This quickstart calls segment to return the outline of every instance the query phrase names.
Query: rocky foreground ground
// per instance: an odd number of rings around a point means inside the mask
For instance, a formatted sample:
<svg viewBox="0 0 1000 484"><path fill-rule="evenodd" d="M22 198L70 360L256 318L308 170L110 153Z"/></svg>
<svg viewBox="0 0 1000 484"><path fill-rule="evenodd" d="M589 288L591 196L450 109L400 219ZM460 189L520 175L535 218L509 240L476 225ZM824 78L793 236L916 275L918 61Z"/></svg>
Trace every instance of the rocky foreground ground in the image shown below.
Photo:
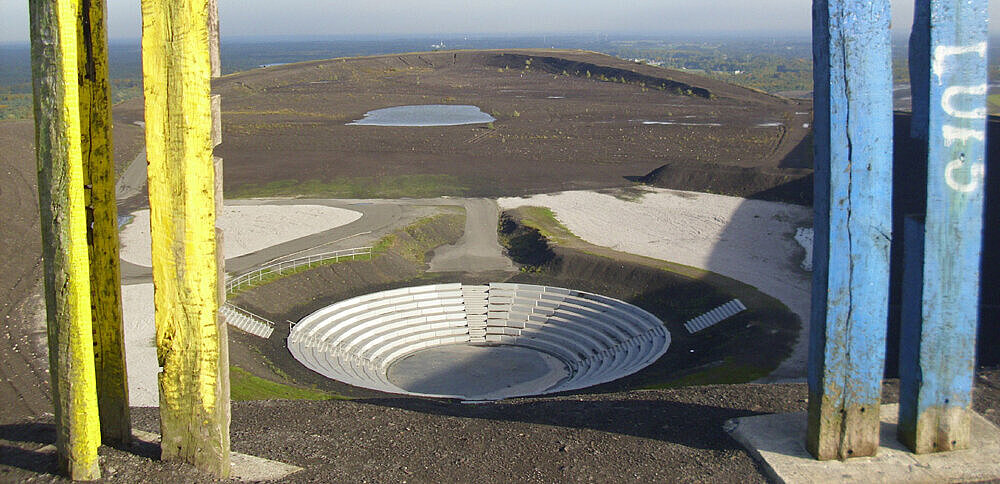
<svg viewBox="0 0 1000 484"><path fill-rule="evenodd" d="M772 413L805 411L807 395L805 384L744 384L607 394L521 399L494 404L475 405L416 399L379 399L323 402L267 401L233 404L232 441L234 450L305 467L286 482L765 482L762 470L723 428L730 418ZM49 416L0 426L0 480L10 482L58 482L53 454L37 451L55 437ZM156 446L143 445L124 450L101 448L102 472L108 482L205 482L213 480L182 464L158 462ZM976 410L994 423L1000 425L1000 368L980 370L976 380ZM134 409L134 428L157 431L156 409ZM884 402L897 400L897 384L891 380L885 384Z"/></svg>

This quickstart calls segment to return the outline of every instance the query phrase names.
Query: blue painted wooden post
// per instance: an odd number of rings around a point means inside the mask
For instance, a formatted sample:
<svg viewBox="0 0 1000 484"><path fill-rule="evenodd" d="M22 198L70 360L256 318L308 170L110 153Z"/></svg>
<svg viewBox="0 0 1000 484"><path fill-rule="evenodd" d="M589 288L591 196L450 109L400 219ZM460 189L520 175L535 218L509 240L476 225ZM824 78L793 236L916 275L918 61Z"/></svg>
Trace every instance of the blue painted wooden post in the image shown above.
<svg viewBox="0 0 1000 484"><path fill-rule="evenodd" d="M904 286L904 306L917 306L921 313L903 319L900 366L901 389L899 439L917 454L968 447L978 308L980 260L982 248L987 74L987 0L917 0L910 55L913 69L922 69L913 87L914 135L927 144L928 160L927 207L922 244L922 257L907 258L905 272L920 274L921 290ZM906 278L904 284L916 284L915 278Z"/></svg>
<svg viewBox="0 0 1000 484"><path fill-rule="evenodd" d="M820 460L875 455L879 440L879 410L888 304L889 249L891 228L892 96L889 0L813 0L813 31L815 103L815 233L812 313L808 380L810 393L807 449Z"/></svg>

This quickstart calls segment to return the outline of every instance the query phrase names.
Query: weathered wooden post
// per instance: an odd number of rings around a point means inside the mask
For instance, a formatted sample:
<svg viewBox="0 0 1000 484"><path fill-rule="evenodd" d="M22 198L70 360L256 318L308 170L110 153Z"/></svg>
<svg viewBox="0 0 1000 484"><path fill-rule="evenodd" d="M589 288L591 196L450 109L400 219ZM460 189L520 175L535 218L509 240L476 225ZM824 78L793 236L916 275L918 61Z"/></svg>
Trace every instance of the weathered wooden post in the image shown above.
<svg viewBox="0 0 1000 484"><path fill-rule="evenodd" d="M917 454L965 448L969 446L971 406L978 314L979 278L983 229L987 71L987 0L918 0L910 47L914 118L912 135L927 145L927 202L925 222L907 221L904 285L904 312L901 329L899 439Z"/></svg>
<svg viewBox="0 0 1000 484"><path fill-rule="evenodd" d="M60 466L70 478L89 480L101 477L96 452L102 440L124 445L131 437L122 329L116 207L114 196L114 169L111 145L110 96L107 72L107 36L103 2L30 1L36 133L45 274L51 376L57 426L57 444Z"/></svg>
<svg viewBox="0 0 1000 484"><path fill-rule="evenodd" d="M215 220L216 214L210 87L211 69L208 28L209 0L143 0L143 58L147 151L158 354L163 371L160 376L161 458L189 461L201 469L223 478L229 474L229 423L228 360L225 345L225 329L217 315L219 298Z"/></svg>
<svg viewBox="0 0 1000 484"><path fill-rule="evenodd" d="M90 269L90 282L97 389L102 442L123 445L131 441L131 430L122 318L118 226L115 192L115 176L112 143L111 101L108 74L107 33L105 14L106 1L92 0L79 6L78 37L78 61L83 173L88 221L88 234Z"/></svg>
<svg viewBox="0 0 1000 484"><path fill-rule="evenodd" d="M820 460L875 455L879 440L879 410L888 304L889 249L891 228L892 104L890 25L889 0L814 0L813 23L815 130L815 231L813 287L809 367L809 407L807 449Z"/></svg>
<svg viewBox="0 0 1000 484"><path fill-rule="evenodd" d="M74 480L92 480L100 477L97 452L100 442L91 312L90 278L81 140L80 100L77 73L77 27L78 3L70 0L43 1L29 1L31 28L33 85L37 159L39 174L39 200L43 246L49 355L59 465L62 471Z"/></svg>

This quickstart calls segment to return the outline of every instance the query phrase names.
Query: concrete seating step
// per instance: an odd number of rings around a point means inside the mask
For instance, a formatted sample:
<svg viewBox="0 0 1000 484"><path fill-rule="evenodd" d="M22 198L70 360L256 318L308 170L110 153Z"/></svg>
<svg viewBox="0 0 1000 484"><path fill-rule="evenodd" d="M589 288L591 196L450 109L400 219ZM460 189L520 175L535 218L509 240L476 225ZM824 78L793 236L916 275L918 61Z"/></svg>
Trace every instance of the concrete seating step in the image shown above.
<svg viewBox="0 0 1000 484"><path fill-rule="evenodd" d="M289 350L296 359L319 373L346 383L389 392L406 393L388 381L386 370L391 362L422 349L444 344L504 344L534 348L561 360L569 373L552 391L567 391L606 382L638 370L662 355L669 343L669 335L659 320L645 311L612 298L561 288L511 283L496 283L482 286L447 284L396 289L339 302L315 312L294 325L287 339ZM234 324L260 330L260 323L234 318ZM707 316L724 318L734 313L735 307L727 307ZM700 316L690 324L701 325L709 318Z"/></svg>

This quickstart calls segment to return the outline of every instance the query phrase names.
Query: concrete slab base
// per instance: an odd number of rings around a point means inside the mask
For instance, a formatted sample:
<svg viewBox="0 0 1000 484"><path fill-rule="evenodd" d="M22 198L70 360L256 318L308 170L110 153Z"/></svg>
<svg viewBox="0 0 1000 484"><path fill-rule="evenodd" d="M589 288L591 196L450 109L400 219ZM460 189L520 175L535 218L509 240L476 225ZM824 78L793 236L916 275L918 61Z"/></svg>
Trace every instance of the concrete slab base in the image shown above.
<svg viewBox="0 0 1000 484"><path fill-rule="evenodd" d="M279 480L301 470L301 467L236 452L230 452L231 466L230 479L251 482L262 482ZM133 438L150 444L159 445L160 441L160 434L133 429Z"/></svg>
<svg viewBox="0 0 1000 484"><path fill-rule="evenodd" d="M972 445L970 449L943 453L919 455L913 454L896 439L898 405L881 405L880 449L875 457L852 458L847 461L816 461L805 449L807 418L806 413L780 414L738 418L727 421L726 430L760 462L774 481L784 483L816 483L839 482L932 483L980 481L1000 478L1000 430L980 415L974 415L972 423Z"/></svg>
<svg viewBox="0 0 1000 484"><path fill-rule="evenodd" d="M231 451L231 464L230 479L249 482L264 482L280 480L301 470L301 467ZM133 429L133 441L136 443L140 442L156 446L160 446L160 434ZM53 453L57 452L56 446L51 444L40 448L35 452L44 453Z"/></svg>

